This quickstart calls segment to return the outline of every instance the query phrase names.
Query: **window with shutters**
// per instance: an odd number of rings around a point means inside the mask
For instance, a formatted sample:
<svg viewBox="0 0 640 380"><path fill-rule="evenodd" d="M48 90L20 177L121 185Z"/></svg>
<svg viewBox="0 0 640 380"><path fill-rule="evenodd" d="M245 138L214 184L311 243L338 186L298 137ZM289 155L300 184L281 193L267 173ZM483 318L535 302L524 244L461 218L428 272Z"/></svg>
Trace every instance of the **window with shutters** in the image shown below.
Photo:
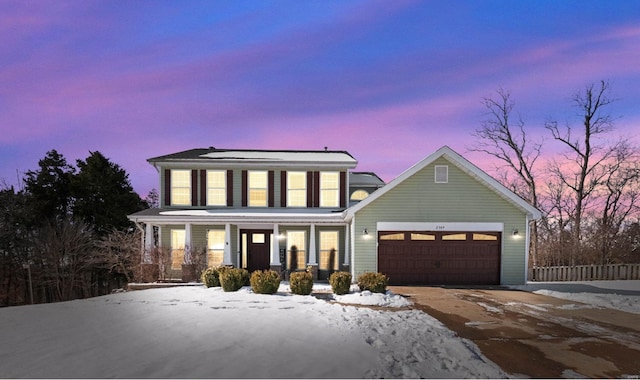
<svg viewBox="0 0 640 380"><path fill-rule="evenodd" d="M339 173L337 172L320 172L320 207L339 207L339 202L340 188Z"/></svg>
<svg viewBox="0 0 640 380"><path fill-rule="evenodd" d="M266 207L268 198L268 176L267 171L248 171L248 207Z"/></svg>
<svg viewBox="0 0 640 380"><path fill-rule="evenodd" d="M287 207L305 207L307 204L307 191L306 187L307 181L307 176L306 172L287 172Z"/></svg>
<svg viewBox="0 0 640 380"><path fill-rule="evenodd" d="M227 194L226 189L226 171L222 170L208 170L206 179L207 183L207 194L206 198L208 206L226 206L226 198Z"/></svg>
<svg viewBox="0 0 640 380"><path fill-rule="evenodd" d="M170 180L171 184L171 205L186 206L191 205L191 170L171 170Z"/></svg>

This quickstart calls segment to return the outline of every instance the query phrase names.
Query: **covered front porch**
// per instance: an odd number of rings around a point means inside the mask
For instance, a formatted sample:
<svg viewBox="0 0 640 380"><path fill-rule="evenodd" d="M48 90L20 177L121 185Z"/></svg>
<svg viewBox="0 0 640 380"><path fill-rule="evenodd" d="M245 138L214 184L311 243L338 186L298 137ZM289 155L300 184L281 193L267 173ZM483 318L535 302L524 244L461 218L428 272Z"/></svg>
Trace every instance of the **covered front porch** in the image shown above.
<svg viewBox="0 0 640 380"><path fill-rule="evenodd" d="M159 280L185 280L185 270L195 270L198 278L200 272L208 267L227 265L244 268L250 271L271 269L279 272L284 279L292 271L310 269L316 280L326 280L333 271L349 271L351 259L350 244L350 229L341 212L329 212L322 210L257 210L250 213L230 210L174 210L152 209L134 215L137 226L144 232L141 244L141 261L143 265L151 268L157 263L159 270Z"/></svg>

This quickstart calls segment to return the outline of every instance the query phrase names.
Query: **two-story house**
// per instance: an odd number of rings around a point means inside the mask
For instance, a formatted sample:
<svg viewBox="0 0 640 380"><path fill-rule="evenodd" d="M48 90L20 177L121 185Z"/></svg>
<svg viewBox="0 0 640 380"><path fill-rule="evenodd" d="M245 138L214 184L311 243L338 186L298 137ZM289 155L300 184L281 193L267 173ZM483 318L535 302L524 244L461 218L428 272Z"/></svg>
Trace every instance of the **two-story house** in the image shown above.
<svg viewBox="0 0 640 380"><path fill-rule="evenodd" d="M348 152L326 150L310 151L195 149L153 158L148 160L158 171L160 180L160 207L139 212L129 216L144 233L143 262L150 262L150 252L159 247L170 252L173 275L178 277L182 263L188 261L192 252L206 252L207 266L232 265L248 269L300 270L310 265L317 279L325 279L335 270L349 270L355 278L365 271L378 271L389 275L391 284L521 284L526 281L530 222L541 217L539 211L447 146L443 146L386 184L373 173L352 171L358 163Z"/></svg>
<svg viewBox="0 0 640 380"><path fill-rule="evenodd" d="M145 251L149 252L154 246L169 248L172 256L172 269L175 276L188 255L196 250L206 250L207 266L234 265L251 271L266 269L281 270L283 265L288 269L303 269L310 265L317 273L317 278L326 279L331 271L349 268L349 231L342 212L347 208L350 196L349 181L355 177L358 186L355 197L361 199L368 192L380 186L382 181L372 173L349 173L358 163L348 152L326 150L312 151L229 150L212 148L195 149L148 159L160 175L160 207L131 215L130 219L145 227Z"/></svg>

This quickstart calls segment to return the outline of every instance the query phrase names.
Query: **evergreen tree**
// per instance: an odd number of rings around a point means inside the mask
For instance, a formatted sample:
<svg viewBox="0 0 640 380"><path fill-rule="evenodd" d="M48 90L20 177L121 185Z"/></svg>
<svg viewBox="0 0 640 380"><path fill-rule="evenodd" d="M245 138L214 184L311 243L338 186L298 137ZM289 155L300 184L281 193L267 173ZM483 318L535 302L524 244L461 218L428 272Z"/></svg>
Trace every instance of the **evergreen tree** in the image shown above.
<svg viewBox="0 0 640 380"><path fill-rule="evenodd" d="M73 214L75 218L81 219L93 226L94 230L99 236L103 236L115 229L122 230L133 226L127 218L128 214L144 209L144 204L138 194L134 192L129 180L128 175L119 165L111 162L99 152L90 152L90 156L84 161L78 159L77 164L79 171L73 180L73 193L75 197L75 202L73 208Z"/></svg>
<svg viewBox="0 0 640 380"><path fill-rule="evenodd" d="M25 185L25 190L30 196L32 200L33 214L36 224L41 225L48 219L52 219L59 220L66 217L70 212L73 201L71 190L71 185L72 179L75 173L75 168L68 164L65 158L54 149L48 152L44 158L38 162L39 170L35 171L27 171L24 181Z"/></svg>

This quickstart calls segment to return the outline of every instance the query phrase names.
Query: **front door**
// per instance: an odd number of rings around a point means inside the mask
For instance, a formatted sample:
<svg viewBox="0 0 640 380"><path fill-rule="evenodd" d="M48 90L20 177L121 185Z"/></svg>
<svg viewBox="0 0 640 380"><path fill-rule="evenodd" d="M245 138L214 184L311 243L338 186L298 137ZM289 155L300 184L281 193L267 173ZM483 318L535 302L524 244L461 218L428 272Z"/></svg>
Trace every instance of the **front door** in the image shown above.
<svg viewBox="0 0 640 380"><path fill-rule="evenodd" d="M246 246L247 258L246 269L250 272L257 270L265 270L270 269L270 251L271 245L270 238L273 231L267 230L246 230L242 232L246 235L246 240L247 248Z"/></svg>

